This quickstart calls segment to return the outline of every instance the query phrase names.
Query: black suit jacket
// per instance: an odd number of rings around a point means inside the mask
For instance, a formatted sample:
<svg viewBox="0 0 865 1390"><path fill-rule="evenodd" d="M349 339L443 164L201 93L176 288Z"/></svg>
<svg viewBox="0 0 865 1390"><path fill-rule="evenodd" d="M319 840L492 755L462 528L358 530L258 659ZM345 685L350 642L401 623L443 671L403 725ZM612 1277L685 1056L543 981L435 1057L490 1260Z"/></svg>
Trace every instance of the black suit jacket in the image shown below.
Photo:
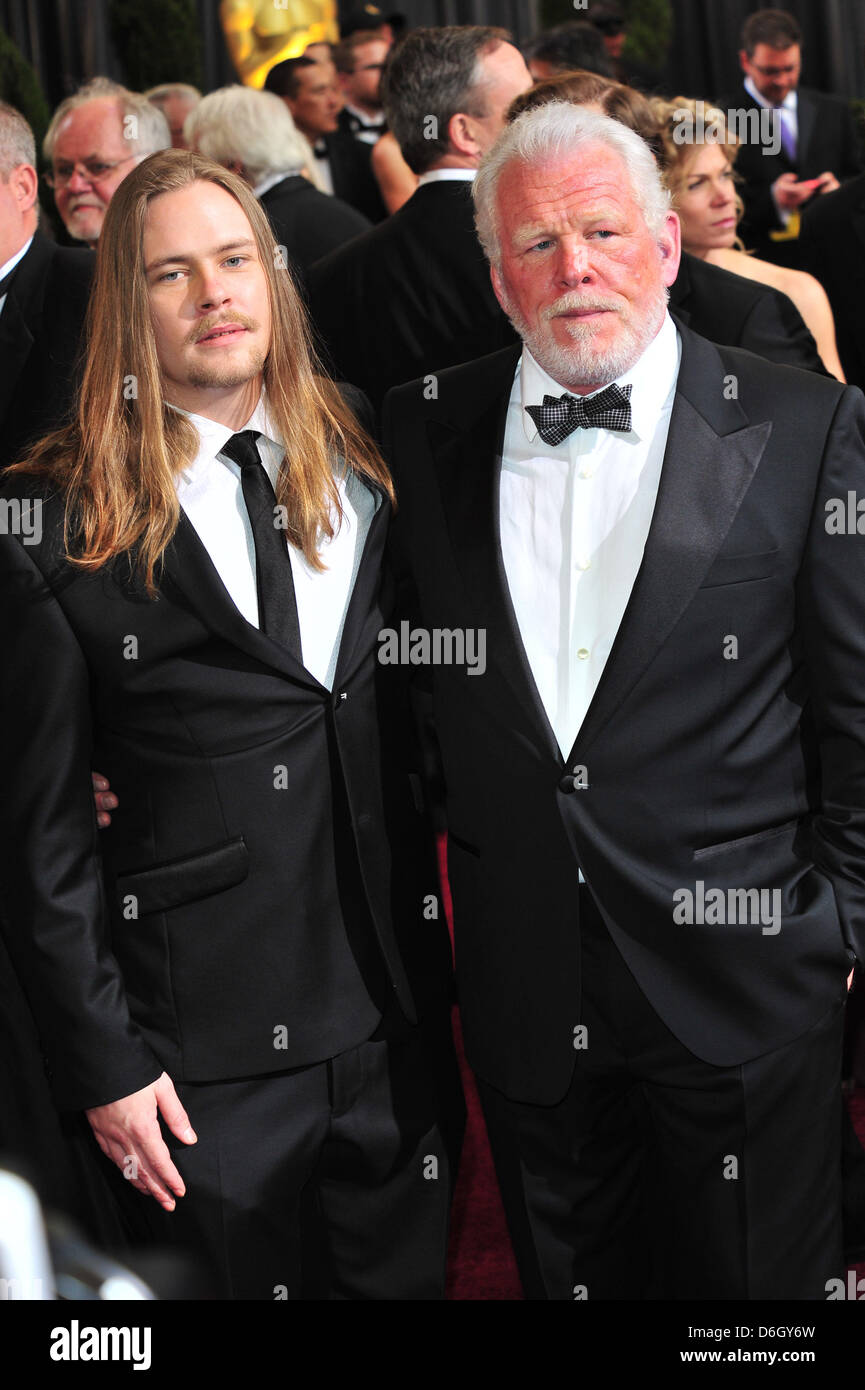
<svg viewBox="0 0 865 1390"><path fill-rule="evenodd" d="M482 356L515 341L516 336L493 295L488 265L475 233L471 187L467 181L442 181L424 185L385 223L314 265L309 276L311 317L335 374L361 387L377 408L391 386Z"/></svg>
<svg viewBox="0 0 865 1390"><path fill-rule="evenodd" d="M23 455L27 445L60 423L73 399L76 364L96 253L59 247L37 230L29 250L17 266L0 317L0 360L4 364L0 379L0 468L4 468Z"/></svg>
<svg viewBox="0 0 865 1390"><path fill-rule="evenodd" d="M827 535L825 500L865 494L865 401L857 390L706 341L681 325L683 354L657 501L641 567L606 668L573 747L563 760L539 698L515 621L501 559L497 497L506 411L518 356L516 348L440 375L438 400L426 400L421 382L400 387L385 402L384 435L398 490L397 556L407 584L417 590L420 619L426 628L486 629L486 672L480 676L456 665L432 666L433 717L444 770L458 991L468 1058L480 1076L514 1099L552 1105L563 1096L572 1073L580 978L577 871L580 865L619 950L660 1018L693 1053L716 1066L741 1064L802 1034L842 995L853 949L865 957L864 541L858 535ZM698 892L697 882L722 889L778 889L782 897L782 930L765 935L761 925L678 925L673 918L677 889ZM738 639L738 660L723 656L728 636Z"/></svg>
<svg viewBox="0 0 865 1390"><path fill-rule="evenodd" d="M861 152L849 103L840 98L800 87L798 91L798 135L795 162L791 162L783 148L774 154L765 152L763 140L743 140L737 155L736 168L745 180L741 190L746 212L738 230L747 248L764 255L774 255L776 244L769 239L769 231L783 229L771 195L771 185L784 173L794 171L799 179L811 179L829 170L841 181L858 174L862 167ZM718 105L725 111L732 109L759 113L761 109L743 85L719 101Z"/></svg>
<svg viewBox="0 0 865 1390"><path fill-rule="evenodd" d="M31 478L16 474L5 482L5 495L41 499L45 530L38 546L0 534L3 669L0 675L2 809L0 813L0 912L10 951L36 1017L57 1104L68 1109L89 1108L135 1091L167 1069L174 1079L200 1082L264 1074L325 1059L362 1040L349 993L357 979L346 936L357 925L373 934L400 1007L409 1019L433 1003L451 955L443 923L424 919L428 843L411 784L411 754L392 670L377 662L378 633L387 620L392 586L380 567L390 507L384 498L374 516L348 608L332 693L278 643L242 619L193 527L183 514L167 554L158 600L147 599L123 561L92 574L73 569L62 559L62 506ZM109 831L96 831L89 768L107 773L121 801Z"/></svg>
<svg viewBox="0 0 865 1390"><path fill-rule="evenodd" d="M372 223L382 222L388 215L378 184L372 169L371 158L372 147L355 139L352 135L339 130L324 137L324 143L331 170L334 195L358 210Z"/></svg>
<svg viewBox="0 0 865 1390"><path fill-rule="evenodd" d="M340 198L322 193L303 175L289 175L264 193L260 200L267 213L279 244L284 245L294 267L304 274L313 262L368 230L371 224L368 218Z"/></svg>
<svg viewBox="0 0 865 1390"><path fill-rule="evenodd" d="M770 360L829 375L820 359L815 342L798 310L788 296L773 288L732 273L684 252L677 277L670 291L670 307L679 321L713 342L746 349Z"/></svg>
<svg viewBox="0 0 865 1390"><path fill-rule="evenodd" d="M830 194L826 194L809 206L803 219L800 242L804 266L821 281L828 295L835 321L839 353L848 381L865 389L865 175L861 175Z"/></svg>

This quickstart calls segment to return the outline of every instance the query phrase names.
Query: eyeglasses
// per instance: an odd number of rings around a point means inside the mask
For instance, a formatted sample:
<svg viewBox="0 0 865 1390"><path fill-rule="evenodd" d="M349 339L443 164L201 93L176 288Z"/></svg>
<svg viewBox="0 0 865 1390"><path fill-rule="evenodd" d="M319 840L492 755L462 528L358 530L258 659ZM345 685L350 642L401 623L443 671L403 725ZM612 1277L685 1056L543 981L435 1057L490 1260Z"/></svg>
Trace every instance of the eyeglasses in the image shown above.
<svg viewBox="0 0 865 1390"><path fill-rule="evenodd" d="M53 189L65 187L70 181L78 169L87 181L94 184L104 181L117 167L138 157L134 155L129 155L120 160L108 161L93 158L83 161L77 161L73 164L65 163L58 164L51 173L45 175L46 182Z"/></svg>

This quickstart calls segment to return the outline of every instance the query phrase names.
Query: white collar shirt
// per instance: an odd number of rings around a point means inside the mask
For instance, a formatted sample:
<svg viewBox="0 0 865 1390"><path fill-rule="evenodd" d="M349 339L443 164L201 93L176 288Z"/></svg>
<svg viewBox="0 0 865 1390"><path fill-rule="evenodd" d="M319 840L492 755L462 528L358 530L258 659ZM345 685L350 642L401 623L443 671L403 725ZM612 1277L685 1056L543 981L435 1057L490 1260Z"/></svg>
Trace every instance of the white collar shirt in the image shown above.
<svg viewBox="0 0 865 1390"><path fill-rule="evenodd" d="M242 492L240 467L221 452L235 430L202 416L185 412L196 428L200 443L196 459L176 478L179 502L204 545L233 603L249 624L259 627L254 538ZM332 690L344 622L372 518L382 499L349 469L336 479L344 516L333 537L320 540L319 553L326 567L321 572L309 565L301 550L288 543L299 622L304 667L323 685ZM275 486L283 451L263 396L243 428L260 432L257 448L271 484Z"/></svg>
<svg viewBox="0 0 865 1390"><path fill-rule="evenodd" d="M537 690L563 756L567 758L590 705L620 625L642 559L656 501L682 349L676 327L668 315L657 335L633 368L617 379L620 386L631 384L632 429L628 432L578 428L558 446L544 444L524 405L542 404L545 394L561 397L563 390L524 349L513 383L507 415L499 495L499 517L503 564L518 627Z"/></svg>

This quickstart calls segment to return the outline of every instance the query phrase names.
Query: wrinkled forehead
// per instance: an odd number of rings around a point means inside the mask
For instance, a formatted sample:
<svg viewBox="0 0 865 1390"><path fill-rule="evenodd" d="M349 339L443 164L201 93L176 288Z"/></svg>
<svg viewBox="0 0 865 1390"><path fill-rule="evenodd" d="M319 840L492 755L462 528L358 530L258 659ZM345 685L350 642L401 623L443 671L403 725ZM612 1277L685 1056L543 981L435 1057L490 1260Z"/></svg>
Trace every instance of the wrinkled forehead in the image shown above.
<svg viewBox="0 0 865 1390"><path fill-rule="evenodd" d="M528 162L515 159L505 166L499 181L497 198L500 226L515 229L524 223L540 220L572 221L592 217L601 212L617 213L629 219L644 220L640 204L635 195L629 171L622 157L615 151L602 146L590 146L576 155Z"/></svg>

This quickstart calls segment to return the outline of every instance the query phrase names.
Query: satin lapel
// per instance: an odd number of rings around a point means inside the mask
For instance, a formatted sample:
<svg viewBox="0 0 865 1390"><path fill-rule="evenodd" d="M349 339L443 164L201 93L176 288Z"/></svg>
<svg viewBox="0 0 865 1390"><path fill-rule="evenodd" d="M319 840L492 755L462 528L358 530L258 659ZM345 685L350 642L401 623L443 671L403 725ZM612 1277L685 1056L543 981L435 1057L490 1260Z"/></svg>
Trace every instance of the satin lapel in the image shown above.
<svg viewBox="0 0 865 1390"><path fill-rule="evenodd" d="M499 520L499 488L507 410L518 351L508 349L497 355L503 370L496 370L491 395L487 395L480 413L464 430L434 421L426 426L451 544L472 616L472 624L486 629L487 660L495 664L512 689L522 713L531 713L533 725L555 757L561 759L556 740L539 696L521 638L507 582L502 555Z"/></svg>
<svg viewBox="0 0 865 1390"><path fill-rule="evenodd" d="M766 446L772 429L770 420L747 426L747 418L736 401L723 401L725 367L715 347L683 328L683 355L657 499L642 562L623 619L589 710L567 761L584 761L586 749L621 705L670 634L703 579L728 532Z"/></svg>
<svg viewBox="0 0 865 1390"><path fill-rule="evenodd" d="M358 659L362 659L375 639L386 617L375 602L381 581L383 556L388 525L391 513L391 505L385 494L367 480L367 484L381 500L371 521L345 619L334 680L335 685L345 683Z"/></svg>
<svg viewBox="0 0 865 1390"><path fill-rule="evenodd" d="M181 591L187 603L202 619L207 627L260 662L274 667L293 679L316 690L323 690L319 683L285 648L245 620L231 599L206 549L192 524L181 510L180 522L166 553L163 586L172 585Z"/></svg>

